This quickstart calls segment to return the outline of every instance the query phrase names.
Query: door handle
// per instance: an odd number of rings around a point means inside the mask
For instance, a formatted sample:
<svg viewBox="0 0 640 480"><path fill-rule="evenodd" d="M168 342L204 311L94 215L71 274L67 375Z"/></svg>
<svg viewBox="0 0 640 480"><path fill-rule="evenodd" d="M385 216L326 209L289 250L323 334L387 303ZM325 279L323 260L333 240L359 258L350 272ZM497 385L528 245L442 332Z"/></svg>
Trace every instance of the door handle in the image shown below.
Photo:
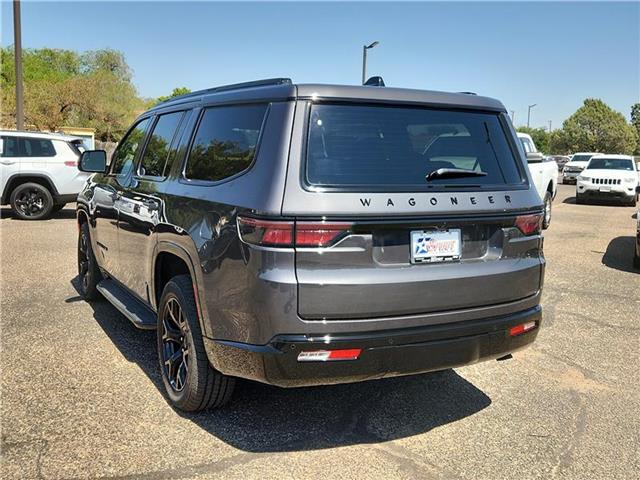
<svg viewBox="0 0 640 480"><path fill-rule="evenodd" d="M15 161L5 160L1 160L0 163L4 165L12 165L16 163Z"/></svg>

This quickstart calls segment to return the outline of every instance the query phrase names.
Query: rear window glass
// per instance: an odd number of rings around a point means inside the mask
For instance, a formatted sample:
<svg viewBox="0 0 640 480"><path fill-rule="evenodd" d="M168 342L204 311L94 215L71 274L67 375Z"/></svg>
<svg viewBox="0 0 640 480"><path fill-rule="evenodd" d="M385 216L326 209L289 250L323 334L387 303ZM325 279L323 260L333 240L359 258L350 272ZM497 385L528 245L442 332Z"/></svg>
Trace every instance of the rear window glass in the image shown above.
<svg viewBox="0 0 640 480"><path fill-rule="evenodd" d="M374 188L389 190L415 190L443 186L499 186L520 184L524 181L499 120L498 113L448 111L431 109L376 106L331 105L312 105L308 136L306 178L307 184L321 187ZM426 176L437 169L460 169L473 171L478 175L456 178L434 178L427 182Z"/></svg>
<svg viewBox="0 0 640 480"><path fill-rule="evenodd" d="M185 173L187 178L196 180L219 181L246 170L253 163L262 124L268 105L242 105L240 106L215 107L205 110L197 130L195 138L189 156Z"/></svg>
<svg viewBox="0 0 640 480"><path fill-rule="evenodd" d="M56 152L53 145L51 140L44 139L28 138L23 139L24 144L25 156L28 157L52 157L56 155Z"/></svg>

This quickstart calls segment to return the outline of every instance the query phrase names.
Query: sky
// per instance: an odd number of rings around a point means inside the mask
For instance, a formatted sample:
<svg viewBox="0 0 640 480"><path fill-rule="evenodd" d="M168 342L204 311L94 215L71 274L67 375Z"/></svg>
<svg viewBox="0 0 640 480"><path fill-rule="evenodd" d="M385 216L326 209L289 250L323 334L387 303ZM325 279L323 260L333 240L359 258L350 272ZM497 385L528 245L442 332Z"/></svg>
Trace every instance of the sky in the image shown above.
<svg viewBox="0 0 640 480"><path fill-rule="evenodd" d="M194 90L218 85L274 77L289 77L298 83L359 84L361 77L363 44L377 41L381 44L368 52L368 75L381 75L388 86L450 91L470 91L500 99L509 110L515 110L515 124L526 124L528 104L538 104L531 111L531 127L557 127L589 97L600 98L629 119L630 106L640 100L640 2L534 2L408 3L390 2L320 3L304 2L274 3L162 2L35 2L22 0L22 48L58 48L82 51L109 47L123 52L134 73L133 80L141 96L152 97L168 94L174 87L185 86ZM12 2L1 0L1 45L13 44Z"/></svg>

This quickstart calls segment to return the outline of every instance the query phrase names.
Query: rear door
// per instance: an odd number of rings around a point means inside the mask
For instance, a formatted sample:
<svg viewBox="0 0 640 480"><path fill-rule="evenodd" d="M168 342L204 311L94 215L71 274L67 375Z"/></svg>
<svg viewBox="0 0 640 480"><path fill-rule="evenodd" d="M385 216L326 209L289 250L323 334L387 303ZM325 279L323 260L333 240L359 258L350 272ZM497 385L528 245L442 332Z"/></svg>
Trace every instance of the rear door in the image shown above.
<svg viewBox="0 0 640 480"><path fill-rule="evenodd" d="M540 287L541 272L539 215L527 216L540 210L539 198L531 189L524 165L502 113L368 105L320 104L306 107L296 120L309 125L299 144L294 143L291 151L300 152L299 162L291 159L282 213L296 218L296 273L298 281L298 309L300 317L312 320L364 319L402 316L499 305L536 295Z"/></svg>

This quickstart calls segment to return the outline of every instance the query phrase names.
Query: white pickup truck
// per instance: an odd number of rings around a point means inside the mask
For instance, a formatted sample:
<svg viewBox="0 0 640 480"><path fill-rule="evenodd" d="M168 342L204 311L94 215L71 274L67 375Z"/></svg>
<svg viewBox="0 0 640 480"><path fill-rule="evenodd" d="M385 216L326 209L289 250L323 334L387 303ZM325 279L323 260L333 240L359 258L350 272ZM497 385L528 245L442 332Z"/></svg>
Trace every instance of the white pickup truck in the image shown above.
<svg viewBox="0 0 640 480"><path fill-rule="evenodd" d="M552 200L554 199L557 192L558 168L556 162L552 160L547 160L543 154L538 151L530 135L518 132L517 135L524 149L532 179L539 194L544 203L544 209L543 228L547 229L551 221Z"/></svg>

